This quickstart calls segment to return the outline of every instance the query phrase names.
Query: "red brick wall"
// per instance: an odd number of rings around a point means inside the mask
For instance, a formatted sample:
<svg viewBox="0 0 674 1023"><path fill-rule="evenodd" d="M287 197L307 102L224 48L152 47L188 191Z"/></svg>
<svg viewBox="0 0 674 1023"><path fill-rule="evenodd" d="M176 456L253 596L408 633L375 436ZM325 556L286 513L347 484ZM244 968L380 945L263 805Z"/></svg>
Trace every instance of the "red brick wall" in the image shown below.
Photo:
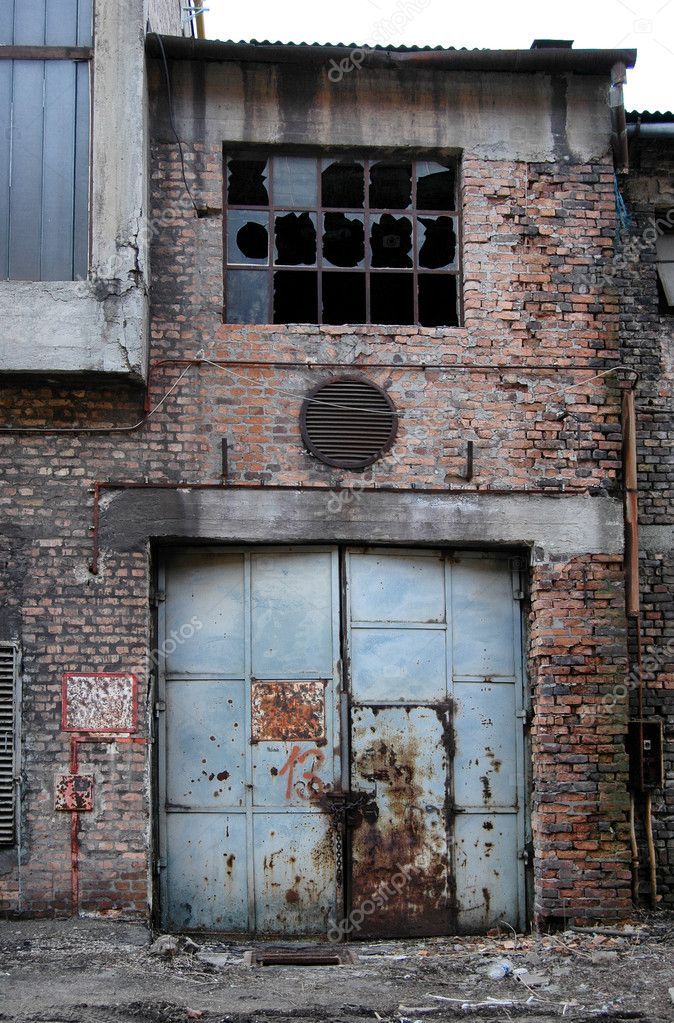
<svg viewBox="0 0 674 1023"><path fill-rule="evenodd" d="M185 198L176 146L157 145L153 165L152 360L184 358L204 349L209 358L343 363L388 362L447 363L457 370L369 369L364 372L387 389L402 415L396 448L362 477L323 466L302 449L297 416L303 393L329 373L316 369L194 367L147 423L133 433L0 436L0 466L7 480L0 501L11 541L5 569L10 593L5 629L21 638L25 657L21 903L16 905L17 868L7 860L0 881L6 908L45 913L70 911L69 815L53 812L52 775L68 768L68 742L59 725L61 671L137 670L141 679L140 736L148 735L149 564L146 550L123 556L103 549L99 576L90 576L91 483L95 480L203 481L220 478L220 438L230 440L230 477L233 482L338 485L362 481L399 487L540 488L616 493L619 464L618 389L611 375L576 387L583 380L618 360L617 303L596 272L610 253L614 229L613 180L610 166L530 165L465 158L463 166L465 321L460 329L227 327L222 324L222 158L216 146L186 146L187 179L205 216L197 218ZM620 564L590 555L534 569L531 630L536 911L542 916L610 916L626 912L629 887L626 862L623 711L592 724L577 709L624 672L624 623ZM94 746L81 757L98 777L95 811L81 817L81 909L129 916L145 914L150 867L148 765L143 748ZM128 425L141 419L143 395L128 388L42 385L6 388L1 421L29 426ZM184 367L167 363L153 368L149 399L156 405ZM461 482L467 439L475 440L475 477L470 484Z"/></svg>

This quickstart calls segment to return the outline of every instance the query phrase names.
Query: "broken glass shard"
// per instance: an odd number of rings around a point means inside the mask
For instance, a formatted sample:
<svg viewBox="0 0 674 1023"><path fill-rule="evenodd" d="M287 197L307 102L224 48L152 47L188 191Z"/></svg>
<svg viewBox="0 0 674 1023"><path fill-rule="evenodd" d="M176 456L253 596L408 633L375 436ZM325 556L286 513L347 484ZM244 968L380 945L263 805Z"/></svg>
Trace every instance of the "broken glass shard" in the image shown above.
<svg viewBox="0 0 674 1023"><path fill-rule="evenodd" d="M455 173L453 167L435 162L418 161L416 165L417 187L416 206L417 210L430 210L447 211L456 209L455 186Z"/></svg>
<svg viewBox="0 0 674 1023"><path fill-rule="evenodd" d="M325 213L323 220L323 232L322 241L324 262L328 265L340 267L355 267L364 265L364 219L362 214Z"/></svg>
<svg viewBox="0 0 674 1023"><path fill-rule="evenodd" d="M322 206L327 208L350 209L362 209L364 205L364 165L360 162L349 160L324 160L321 178Z"/></svg>
<svg viewBox="0 0 674 1023"><path fill-rule="evenodd" d="M307 265L314 265L316 261L316 214L305 212L300 213L289 212L275 214L275 264L288 266Z"/></svg>
<svg viewBox="0 0 674 1023"><path fill-rule="evenodd" d="M418 266L428 269L438 269L452 266L456 252L456 237L452 217L441 216L437 217L418 217Z"/></svg>
<svg viewBox="0 0 674 1023"><path fill-rule="evenodd" d="M403 268L411 268L413 264L411 255L412 247L412 220L408 217L396 217L390 214L382 214L371 219L371 266L376 267Z"/></svg>
<svg viewBox="0 0 674 1023"><path fill-rule="evenodd" d="M268 230L268 214L261 212L257 213L252 211L229 210L227 216L227 260L229 264L245 264L264 265L268 264L269 237Z"/></svg>
<svg viewBox="0 0 674 1023"><path fill-rule="evenodd" d="M267 185L268 175L267 160L242 159L234 158L228 161L228 203L232 205L267 206L269 202Z"/></svg>

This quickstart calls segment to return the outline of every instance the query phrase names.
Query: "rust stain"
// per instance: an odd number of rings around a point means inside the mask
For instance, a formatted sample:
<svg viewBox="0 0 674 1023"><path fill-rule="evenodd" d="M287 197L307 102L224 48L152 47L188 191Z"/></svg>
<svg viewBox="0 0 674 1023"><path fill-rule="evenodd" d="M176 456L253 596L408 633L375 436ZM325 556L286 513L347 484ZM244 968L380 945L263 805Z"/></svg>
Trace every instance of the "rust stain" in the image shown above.
<svg viewBox="0 0 674 1023"><path fill-rule="evenodd" d="M268 681L253 680L251 693L252 709L252 741L307 741L326 743L325 719L325 684L324 680L298 681L276 680Z"/></svg>
<svg viewBox="0 0 674 1023"><path fill-rule="evenodd" d="M444 813L427 813L423 805L428 781L433 768L427 749L419 748L423 738L411 729L405 734L396 729L389 735L387 725L382 721L378 737L373 740L368 728L363 730L364 747L357 757L357 774L375 787L378 795L359 809L352 835L352 909L372 899L377 912L365 917L360 932L362 936L392 932L402 936L441 934L448 930L448 879Z"/></svg>
<svg viewBox="0 0 674 1023"><path fill-rule="evenodd" d="M94 779L93 775L67 774L56 777L54 810L61 811L73 811L77 812L93 810L93 799Z"/></svg>

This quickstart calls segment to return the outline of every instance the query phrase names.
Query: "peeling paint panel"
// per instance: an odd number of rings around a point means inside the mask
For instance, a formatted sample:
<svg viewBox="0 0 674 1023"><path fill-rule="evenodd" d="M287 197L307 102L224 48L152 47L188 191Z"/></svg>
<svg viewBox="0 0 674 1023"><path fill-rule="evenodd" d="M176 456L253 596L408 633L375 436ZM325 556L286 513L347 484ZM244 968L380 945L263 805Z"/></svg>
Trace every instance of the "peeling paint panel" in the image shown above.
<svg viewBox="0 0 674 1023"><path fill-rule="evenodd" d="M387 622L445 622L444 562L442 558L432 556L371 552L352 559L351 566L352 595L351 600L351 615L353 621Z"/></svg>
<svg viewBox="0 0 674 1023"><path fill-rule="evenodd" d="M456 749L454 761L454 802L457 807L488 807L517 808L517 757L515 728L516 700L515 683L456 682L454 686L455 713L454 724Z"/></svg>
<svg viewBox="0 0 674 1023"><path fill-rule="evenodd" d="M462 933L479 933L504 920L518 930L517 899L512 896L518 891L518 822L515 814L458 814L455 820L454 847L455 878L457 898L457 932Z"/></svg>
<svg viewBox="0 0 674 1023"><path fill-rule="evenodd" d="M201 813L169 813L166 818L169 854L166 868L167 882L167 913L173 930L245 931L249 929L247 890L246 817L244 812L223 814Z"/></svg>
<svg viewBox="0 0 674 1023"><path fill-rule="evenodd" d="M308 677L319 678L332 676L334 662L333 635L333 595L331 557L330 552L276 553L270 554L253 554L251 560L252 673L256 678Z"/></svg>
<svg viewBox="0 0 674 1023"><path fill-rule="evenodd" d="M54 808L58 811L93 811L94 776L84 774L67 774L56 776L55 788Z"/></svg>
<svg viewBox="0 0 674 1023"><path fill-rule="evenodd" d="M168 742L167 752L166 798L169 805L193 808L245 806L246 760L244 683L227 681L175 681L168 682L167 717Z"/></svg>
<svg viewBox="0 0 674 1023"><path fill-rule="evenodd" d="M512 582L508 561L465 557L452 566L452 597L456 615L453 633L453 661L455 677L468 676L498 676L515 677L515 668L513 637L513 617L517 606L513 599Z"/></svg>
<svg viewBox="0 0 674 1023"><path fill-rule="evenodd" d="M273 813L256 816L254 825L255 911L257 930L261 933L312 933L325 934L335 911L335 883L336 869L334 836L328 817L322 813Z"/></svg>
<svg viewBox="0 0 674 1023"><path fill-rule="evenodd" d="M354 699L360 703L403 701L414 703L442 700L446 697L446 657L444 629L384 627L380 629L352 626L352 682Z"/></svg>
<svg viewBox="0 0 674 1023"><path fill-rule="evenodd" d="M137 680L134 674L118 673L64 673L62 680L62 728L67 731L114 732L131 732L136 730L136 698Z"/></svg>
<svg viewBox="0 0 674 1023"><path fill-rule="evenodd" d="M325 681L266 681L252 680L252 741L271 740L325 740Z"/></svg>
<svg viewBox="0 0 674 1023"><path fill-rule="evenodd" d="M167 675L172 676L194 676L198 677L229 676L244 678L244 556L220 553L196 554L175 553L171 557L166 577L165 600L165 635L158 652L165 657Z"/></svg>
<svg viewBox="0 0 674 1023"><path fill-rule="evenodd" d="M354 708L352 716L352 785L356 790L373 794L371 800L364 805L352 833L352 908L356 910L373 902L377 910L365 915L358 935L421 935L446 934L452 930L448 896L449 872L446 801L447 756L443 743L447 720L432 707Z"/></svg>

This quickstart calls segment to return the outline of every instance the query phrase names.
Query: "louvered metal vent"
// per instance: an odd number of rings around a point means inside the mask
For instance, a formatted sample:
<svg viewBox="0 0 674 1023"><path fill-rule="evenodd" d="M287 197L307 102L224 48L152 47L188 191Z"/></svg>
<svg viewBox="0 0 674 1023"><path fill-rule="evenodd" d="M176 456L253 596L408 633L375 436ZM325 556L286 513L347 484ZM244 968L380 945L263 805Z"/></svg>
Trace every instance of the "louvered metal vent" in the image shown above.
<svg viewBox="0 0 674 1023"><path fill-rule="evenodd" d="M372 382L356 377L339 377L331 380L314 389L303 402L300 419L302 436L307 449L325 464L348 469L363 469L381 457L392 445L397 431L397 416L393 405L387 394Z"/></svg>
<svg viewBox="0 0 674 1023"><path fill-rule="evenodd" d="M12 644L0 643L0 845L10 845L14 843L15 823L15 792L14 769L16 738L16 704L17 682L17 663L18 659L16 647Z"/></svg>

